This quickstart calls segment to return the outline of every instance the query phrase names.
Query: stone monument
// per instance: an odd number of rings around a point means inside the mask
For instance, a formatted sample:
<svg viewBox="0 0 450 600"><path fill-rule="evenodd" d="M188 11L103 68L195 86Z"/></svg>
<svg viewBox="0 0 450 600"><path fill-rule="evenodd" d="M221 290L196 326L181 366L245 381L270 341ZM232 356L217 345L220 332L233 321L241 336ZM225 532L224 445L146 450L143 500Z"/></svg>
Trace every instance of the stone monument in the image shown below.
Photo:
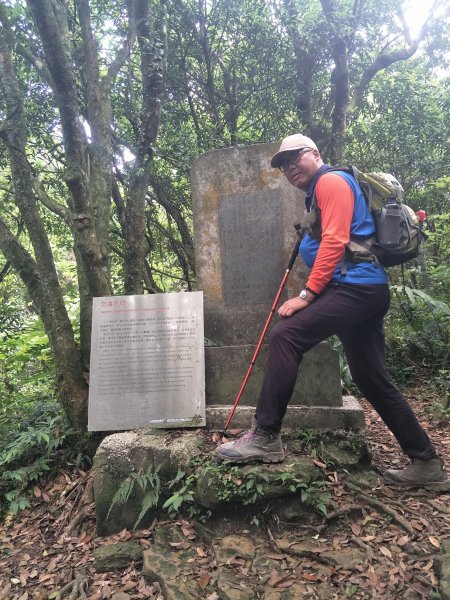
<svg viewBox="0 0 450 600"><path fill-rule="evenodd" d="M191 171L196 261L198 288L204 292L205 327L206 403L207 426L214 429L223 427L249 365L297 239L294 227L304 213L304 194L289 184L280 172L270 167L270 157L279 149L277 142L210 151L198 158ZM363 413L354 397L342 398L338 354L324 341L305 355L285 422L286 426L326 429L362 429L364 425ZM263 347L232 423L235 427L248 427L253 412L263 377L267 347ZM290 274L283 298L298 294L307 277L306 269L299 258ZM275 313L273 323L279 318Z"/></svg>

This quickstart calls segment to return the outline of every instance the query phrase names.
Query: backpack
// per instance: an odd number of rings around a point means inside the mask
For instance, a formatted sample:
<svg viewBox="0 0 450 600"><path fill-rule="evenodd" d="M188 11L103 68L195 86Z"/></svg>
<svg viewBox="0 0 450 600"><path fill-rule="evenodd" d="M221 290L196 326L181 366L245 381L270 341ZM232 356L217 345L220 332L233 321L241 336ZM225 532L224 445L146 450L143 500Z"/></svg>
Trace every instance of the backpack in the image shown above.
<svg viewBox="0 0 450 600"><path fill-rule="evenodd" d="M419 226L419 221L413 210L402 202L403 189L398 181L392 175L384 173L363 173L353 166L346 168L331 168L325 172L341 171L352 175L358 183L373 216L376 230L375 235L366 239L351 239L346 249L346 259L350 262L380 262L384 267L389 267L402 264L419 256L421 241L427 237ZM315 239L321 239L320 211L313 191L310 210L301 221L300 227Z"/></svg>

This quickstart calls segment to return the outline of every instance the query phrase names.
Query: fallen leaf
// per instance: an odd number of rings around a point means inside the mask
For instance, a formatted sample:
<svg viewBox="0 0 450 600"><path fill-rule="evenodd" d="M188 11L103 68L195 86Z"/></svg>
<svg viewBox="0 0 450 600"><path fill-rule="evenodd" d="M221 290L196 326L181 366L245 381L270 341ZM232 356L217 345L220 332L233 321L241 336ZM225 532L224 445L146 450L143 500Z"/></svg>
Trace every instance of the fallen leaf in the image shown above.
<svg viewBox="0 0 450 600"><path fill-rule="evenodd" d="M398 537L397 543L399 546L403 546L410 542L410 540L409 536L405 535Z"/></svg>
<svg viewBox="0 0 450 600"><path fill-rule="evenodd" d="M191 544L188 542L185 541L181 542L169 542L169 545L174 548L178 550L185 549L187 549L191 547Z"/></svg>
<svg viewBox="0 0 450 600"><path fill-rule="evenodd" d="M435 547L439 549L441 546L440 542L439 541L436 537L432 536L429 536L428 538L431 544Z"/></svg>
<svg viewBox="0 0 450 600"><path fill-rule="evenodd" d="M268 586L273 586L282 578L276 569L272 570L268 584L270 585Z"/></svg>
<svg viewBox="0 0 450 600"><path fill-rule="evenodd" d="M361 526L356 523L352 522L350 527L354 535L358 537L361 533L362 529Z"/></svg>
<svg viewBox="0 0 450 600"><path fill-rule="evenodd" d="M42 492L38 486L33 486L33 492L35 497L40 498L42 496Z"/></svg>
<svg viewBox="0 0 450 600"><path fill-rule="evenodd" d="M199 587L203 590L206 588L210 580L210 576L206 573L202 573L199 578L198 581Z"/></svg>
<svg viewBox="0 0 450 600"><path fill-rule="evenodd" d="M268 558L274 560L283 560L289 556L285 554L273 553L268 553L270 554L266 554L266 558Z"/></svg>
<svg viewBox="0 0 450 600"><path fill-rule="evenodd" d="M246 564L246 563L245 559L239 557L235 557L230 559L227 561L227 564L232 565L241 566L245 566Z"/></svg>
<svg viewBox="0 0 450 600"><path fill-rule="evenodd" d="M145 539L140 539L139 542L142 545L146 547L151 547L152 545L153 544L149 541Z"/></svg>
<svg viewBox="0 0 450 600"><path fill-rule="evenodd" d="M327 465L324 463L316 459L313 459L313 463L318 467L322 469L325 469Z"/></svg>
<svg viewBox="0 0 450 600"><path fill-rule="evenodd" d="M380 546L379 549L382 554L388 558L392 559L392 554L390 550L386 547L384 546Z"/></svg>
<svg viewBox="0 0 450 600"><path fill-rule="evenodd" d="M304 579L308 581L316 581L318 577L316 573L309 573L305 572L301 574L302 579Z"/></svg>
<svg viewBox="0 0 450 600"><path fill-rule="evenodd" d="M207 557L207 553L200 547L197 547L196 550L197 553L200 557L205 558Z"/></svg>
<svg viewBox="0 0 450 600"><path fill-rule="evenodd" d="M188 538L188 539L192 539L192 540L196 538L196 534L194 530L190 527L186 526L182 526L181 530L184 536Z"/></svg>
<svg viewBox="0 0 450 600"><path fill-rule="evenodd" d="M277 582L274 587L279 588L283 588L283 589L291 587L295 582L295 578L289 575L284 577Z"/></svg>
<svg viewBox="0 0 450 600"><path fill-rule="evenodd" d="M217 593L215 592L213 592L213 593L207 596L206 600L219 600L219 597Z"/></svg>

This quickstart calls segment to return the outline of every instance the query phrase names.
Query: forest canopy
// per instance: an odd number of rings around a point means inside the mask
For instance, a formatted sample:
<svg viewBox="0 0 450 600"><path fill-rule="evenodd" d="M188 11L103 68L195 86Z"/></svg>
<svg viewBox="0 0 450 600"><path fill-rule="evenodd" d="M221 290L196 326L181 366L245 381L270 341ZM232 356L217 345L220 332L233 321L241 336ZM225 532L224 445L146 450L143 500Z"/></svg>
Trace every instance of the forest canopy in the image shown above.
<svg viewBox="0 0 450 600"><path fill-rule="evenodd" d="M325 159L335 164L354 163L363 169L393 172L401 181L411 206L437 216L428 269L428 290L447 302L449 276L439 268L448 253L448 217L450 145L449 94L450 35L448 2L434 0L419 32L412 34L405 19L406 3L395 0L139 0L77 0L68 3L55 0L0 1L0 249L4 257L1 268L3 359L6 370L31 358L55 370L59 399L72 426L80 432L86 427L91 307L92 297L195 289L189 169L196 157L209 149L277 140L298 130L316 139ZM7 374L1 383L12 407L24 389L19 371ZM44 395L48 380L36 365L30 367L35 383L32 392Z"/></svg>

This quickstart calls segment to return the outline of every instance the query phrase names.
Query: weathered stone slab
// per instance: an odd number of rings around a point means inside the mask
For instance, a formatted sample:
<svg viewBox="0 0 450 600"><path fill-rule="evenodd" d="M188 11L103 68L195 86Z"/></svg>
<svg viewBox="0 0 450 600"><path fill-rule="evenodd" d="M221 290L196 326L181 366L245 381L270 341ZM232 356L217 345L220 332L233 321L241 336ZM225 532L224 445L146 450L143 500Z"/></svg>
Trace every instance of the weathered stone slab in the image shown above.
<svg viewBox="0 0 450 600"><path fill-rule="evenodd" d="M155 544L143 553L143 566L142 573L148 583L159 582L165 600L197 600L200 596L201 590L192 576L192 568L191 564L198 555L185 537L181 535L175 526L171 525L158 526L155 532ZM184 542L186 548L171 547L171 543L177 544Z"/></svg>
<svg viewBox="0 0 450 600"><path fill-rule="evenodd" d="M304 194L288 184L280 172L271 168L268 162L278 146L274 143L210 151L198 158L191 169L197 278L199 288L204 292L206 337L228 345L251 344L256 343L280 284L296 240L293 224L300 220L304 209ZM307 270L299 261L287 284L287 294L298 294L300 287L297 272L304 281Z"/></svg>
<svg viewBox="0 0 450 600"><path fill-rule="evenodd" d="M222 565L228 564L231 559L238 557L247 560L252 560L256 554L256 549L252 539L238 535L230 535L222 538L213 546L217 564Z"/></svg>
<svg viewBox="0 0 450 600"><path fill-rule="evenodd" d="M175 438L168 433L157 430L140 430L115 434L107 437L101 444L94 459L94 485L97 531L99 535L108 535L124 528L132 529L140 513L145 492L137 484L126 504L117 504L110 510L113 497L122 482L132 473L145 472L159 468L158 476L170 481L180 468L186 468L193 456L197 456L204 440L193 432L186 432L181 436ZM154 513L150 510L139 526L143 527L150 522Z"/></svg>
<svg viewBox="0 0 450 600"><path fill-rule="evenodd" d="M442 539L441 555L435 560L434 567L440 582L440 589L439 589L442 600L450 600L450 539Z"/></svg>
<svg viewBox="0 0 450 600"><path fill-rule="evenodd" d="M304 213L304 194L291 185L279 171L270 167L270 158L278 148L278 143L273 143L211 151L198 158L191 170L197 277L199 289L204 291L205 337L212 341L205 353L206 402L208 407L208 426L220 426L214 417L216 405L233 405L254 351L253 345L258 342L276 296L297 239L294 227ZM291 403L303 406L321 405L321 412L309 415L309 421L322 420L319 427L332 427L335 422L342 427L344 421L351 421L351 427L355 427L355 420L333 416L330 420L325 407L342 407L339 366L337 354L325 345L307 354L299 371L299 378ZM266 348L263 348L241 400L241 406L255 406L264 374ZM297 295L307 280L307 269L299 259L291 272L280 300Z"/></svg>
<svg viewBox="0 0 450 600"><path fill-rule="evenodd" d="M234 489L230 489L228 480L224 480L218 471L199 469L197 473L198 478L195 493L195 499L201 506L211 509L230 502L251 503L261 500L271 500L275 498L290 496L296 492L289 489L291 481L300 481L306 484L323 478L321 471L315 467L311 461L305 457L289 456L282 464L260 464L243 466L240 471L241 486L235 485ZM253 483L252 487L247 491L247 482ZM256 485L260 486L260 492L255 494ZM290 478L286 484L283 478Z"/></svg>
<svg viewBox="0 0 450 600"><path fill-rule="evenodd" d="M332 349L327 342L323 342L306 353L298 371L297 381L290 404L308 406L342 406L342 396L338 352ZM256 347L252 345L212 347L205 348L206 405L226 405L233 404L252 359ZM261 389L266 367L268 346L264 344L261 349L239 404L245 406L255 406Z"/></svg>
<svg viewBox="0 0 450 600"><path fill-rule="evenodd" d="M283 429L315 429L326 431L342 429L347 430L363 431L365 427L364 412L354 396L342 396L343 403L341 407L319 406L309 406L289 405L283 424ZM231 406L210 405L206 407L206 417L207 427L211 430L222 430L230 412ZM233 417L230 427L244 429L249 428L254 414L254 407L239 405Z"/></svg>
<svg viewBox="0 0 450 600"><path fill-rule="evenodd" d="M219 232L222 267L223 304L230 306L239 306L253 304L259 304L273 300L273 291L280 284L279 275L283 273L283 242L281 216L279 210L278 195L275 190L261 190L256 192L224 197L219 210ZM267 271L267 265L271 265L271 269Z"/></svg>
<svg viewBox="0 0 450 600"><path fill-rule="evenodd" d="M256 594L249 585L248 578L243 576L239 577L234 573L228 570L223 570L219 573L217 585L219 592L219 598L222 600L253 600L256 598Z"/></svg>
<svg viewBox="0 0 450 600"><path fill-rule="evenodd" d="M137 541L127 541L104 545L99 547L94 550L94 560L93 567L99 572L105 572L115 570L123 569L129 566L132 561L138 561L142 556L143 548Z"/></svg>

